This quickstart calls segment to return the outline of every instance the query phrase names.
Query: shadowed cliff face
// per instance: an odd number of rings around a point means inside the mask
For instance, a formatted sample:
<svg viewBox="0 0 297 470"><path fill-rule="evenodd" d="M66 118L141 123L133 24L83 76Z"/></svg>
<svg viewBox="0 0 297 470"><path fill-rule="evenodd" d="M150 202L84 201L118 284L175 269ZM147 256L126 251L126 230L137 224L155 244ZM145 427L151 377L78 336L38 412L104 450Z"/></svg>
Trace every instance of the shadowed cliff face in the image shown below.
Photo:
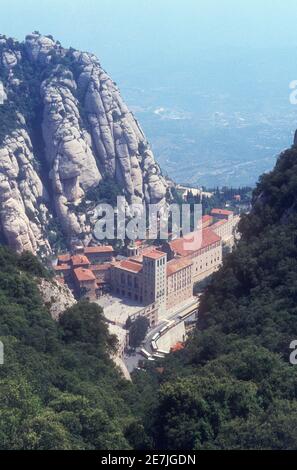
<svg viewBox="0 0 297 470"><path fill-rule="evenodd" d="M0 106L0 214L1 230L9 245L18 251L27 250L46 254L51 252L56 226L60 226L69 244L78 239L88 244L92 237L91 214L85 208L92 205L87 196L88 191L97 187L101 180L109 179L119 186L129 203L148 202L164 206L167 186L139 124L123 101L116 85L102 68L98 60L94 55L64 48L50 37L34 33L27 36L23 44L0 35L0 77L4 90L3 102Z"/></svg>

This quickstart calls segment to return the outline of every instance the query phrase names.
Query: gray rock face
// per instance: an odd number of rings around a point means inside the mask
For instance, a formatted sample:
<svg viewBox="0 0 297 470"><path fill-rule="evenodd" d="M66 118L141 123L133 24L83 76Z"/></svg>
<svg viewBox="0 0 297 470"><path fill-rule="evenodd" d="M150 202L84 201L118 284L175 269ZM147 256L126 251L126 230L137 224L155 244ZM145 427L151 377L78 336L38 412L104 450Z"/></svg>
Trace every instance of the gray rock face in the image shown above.
<svg viewBox="0 0 297 470"><path fill-rule="evenodd" d="M38 287L45 306L47 307L51 315L54 320L59 320L60 316L65 312L65 310L73 306L76 302L75 298L70 290L67 285L62 285L58 282L54 280L49 280L41 278L37 278Z"/></svg>
<svg viewBox="0 0 297 470"><path fill-rule="evenodd" d="M20 129L13 132L10 136L6 138L0 150L0 218L2 230L10 246L17 251L28 250L34 252L40 251L47 254L51 251L50 245L47 238L45 227L50 217L47 209L48 195L34 167L34 157L32 151L32 145L29 137L27 133L24 129Z"/></svg>
<svg viewBox="0 0 297 470"><path fill-rule="evenodd" d="M157 204L162 208L166 203L167 184L160 171L140 126L124 102L116 85L102 68L98 60L94 55L70 49L64 49L50 37L44 37L36 32L27 36L24 43L17 43L0 36L0 64L7 72L7 79L4 85L8 101L13 101L19 91L28 86L29 91L25 98L33 102L33 119L31 110L25 115L18 113L14 129L9 129L0 143L0 215L2 230L9 244L19 251L26 249L36 252L41 251L50 252L51 246L47 236L49 222L53 215L61 226L69 243L78 238L87 244L92 235L92 224L85 210L86 195L89 190L97 187L101 180L108 177L116 182L122 189L128 203L139 203L144 202ZM32 91L32 77L25 78L29 65L36 73L37 87ZM36 160L42 165L42 171L37 170ZM23 67L23 74L18 73Z"/></svg>
<svg viewBox="0 0 297 470"><path fill-rule="evenodd" d="M56 211L66 232L72 235L78 235L84 231L84 225L80 224L77 216L68 207L68 203L79 204L87 189L97 186L102 178L96 163L96 158L93 152L91 138L87 131L81 128L77 101L73 94L77 89L71 73L56 76L59 71L55 68L50 78L43 82L41 86L41 93L44 105L42 129L45 143L45 154L51 169L51 176Z"/></svg>

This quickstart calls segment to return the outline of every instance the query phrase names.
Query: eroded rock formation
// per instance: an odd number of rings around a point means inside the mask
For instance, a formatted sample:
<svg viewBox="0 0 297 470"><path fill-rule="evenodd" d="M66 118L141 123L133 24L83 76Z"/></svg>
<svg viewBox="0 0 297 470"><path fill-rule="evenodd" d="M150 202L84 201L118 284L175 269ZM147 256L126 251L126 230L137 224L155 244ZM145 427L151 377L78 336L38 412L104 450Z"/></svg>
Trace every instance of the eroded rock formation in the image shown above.
<svg viewBox="0 0 297 470"><path fill-rule="evenodd" d="M0 79L3 83L6 100L0 109L0 119L8 118L7 122L2 122L0 136L0 213L1 229L8 243L18 251L25 249L35 252L49 253L53 245L52 241L55 225L59 224L69 243L77 238L87 244L92 238L92 223L85 209L89 190L96 188L102 179L109 178L118 184L129 203L150 202L164 207L166 200L167 184L161 173L139 124L124 102L117 87L101 66L97 58L91 54L62 48L60 43L36 33L31 33L23 43L0 36Z"/></svg>
<svg viewBox="0 0 297 470"><path fill-rule="evenodd" d="M37 283L39 290L45 306L47 307L51 315L54 320L58 320L61 315L69 308L73 306L76 302L75 298L70 290L67 285L61 285L58 281L54 280L49 280L42 278L38 278Z"/></svg>

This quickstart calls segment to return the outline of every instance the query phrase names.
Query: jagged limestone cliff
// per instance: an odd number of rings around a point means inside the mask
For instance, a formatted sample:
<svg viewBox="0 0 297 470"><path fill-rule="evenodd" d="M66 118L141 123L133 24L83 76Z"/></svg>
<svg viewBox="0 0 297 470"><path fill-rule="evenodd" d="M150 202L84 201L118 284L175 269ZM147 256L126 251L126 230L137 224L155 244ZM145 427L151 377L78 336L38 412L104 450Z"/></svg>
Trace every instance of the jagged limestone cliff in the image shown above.
<svg viewBox="0 0 297 470"><path fill-rule="evenodd" d="M45 305L50 312L51 316L54 320L59 320L60 316L69 308L73 306L76 302L76 301L71 291L67 285L62 285L57 281L53 279L37 278L36 280L39 291Z"/></svg>
<svg viewBox="0 0 297 470"><path fill-rule="evenodd" d="M161 173L139 124L123 101L116 85L102 68L97 58L92 54L62 48L60 42L33 32L21 43L0 35L0 79L4 88L3 103L0 107L0 215L1 231L10 246L19 251L27 249L37 253L49 253L52 248L52 234L59 224L69 243L78 239L88 244L92 236L92 225L86 206L88 202L88 191L97 187L102 179L110 178L121 188L128 202L150 202L164 206L166 200L167 184Z"/></svg>

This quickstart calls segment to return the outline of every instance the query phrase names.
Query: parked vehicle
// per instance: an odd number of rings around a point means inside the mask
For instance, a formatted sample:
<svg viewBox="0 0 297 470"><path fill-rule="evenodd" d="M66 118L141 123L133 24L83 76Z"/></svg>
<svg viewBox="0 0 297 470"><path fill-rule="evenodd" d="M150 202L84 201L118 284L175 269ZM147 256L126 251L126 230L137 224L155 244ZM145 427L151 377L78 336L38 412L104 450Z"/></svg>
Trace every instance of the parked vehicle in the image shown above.
<svg viewBox="0 0 297 470"><path fill-rule="evenodd" d="M140 348L140 353L147 359L149 359L151 356L151 354L143 348L141 350Z"/></svg>
<svg viewBox="0 0 297 470"><path fill-rule="evenodd" d="M158 349L157 345L155 341L151 341L151 346L154 352L155 351Z"/></svg>
<svg viewBox="0 0 297 470"><path fill-rule="evenodd" d="M164 358L165 356L166 355L162 353L162 354L158 352L157 352L153 354L153 357L156 358Z"/></svg>

